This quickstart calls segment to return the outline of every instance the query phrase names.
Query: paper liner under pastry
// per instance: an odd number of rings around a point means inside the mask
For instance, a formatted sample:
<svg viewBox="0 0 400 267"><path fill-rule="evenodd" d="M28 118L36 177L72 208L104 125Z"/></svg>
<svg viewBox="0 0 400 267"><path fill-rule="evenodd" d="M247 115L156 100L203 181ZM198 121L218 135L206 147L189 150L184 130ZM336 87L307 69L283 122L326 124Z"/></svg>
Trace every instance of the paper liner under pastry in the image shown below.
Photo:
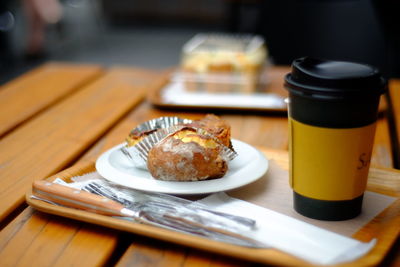
<svg viewBox="0 0 400 267"><path fill-rule="evenodd" d="M162 128L148 135L139 142L134 146L123 146L120 150L131 162L134 166L138 168L147 169L147 159L148 153L152 147L164 138L170 134L174 133L179 130L187 126L181 125L174 125L167 128Z"/></svg>
<svg viewBox="0 0 400 267"><path fill-rule="evenodd" d="M139 125L135 128L131 130L130 134L138 134L164 128L168 128L175 125L182 124L188 124L193 122L192 120L188 119L184 119L177 117L162 117L154 119L145 122Z"/></svg>
<svg viewBox="0 0 400 267"><path fill-rule="evenodd" d="M150 134L152 131L164 128L168 128L175 125L182 124L188 124L194 122L189 119L183 119L175 116L173 117L162 117L150 120L143 123L139 125L130 131L130 135L140 136L141 134L146 133ZM129 161L136 167L147 169L146 160L142 159L136 145L130 145L129 139L124 147L123 146L120 150ZM128 135L127 139L131 138ZM146 135L142 136L145 137Z"/></svg>

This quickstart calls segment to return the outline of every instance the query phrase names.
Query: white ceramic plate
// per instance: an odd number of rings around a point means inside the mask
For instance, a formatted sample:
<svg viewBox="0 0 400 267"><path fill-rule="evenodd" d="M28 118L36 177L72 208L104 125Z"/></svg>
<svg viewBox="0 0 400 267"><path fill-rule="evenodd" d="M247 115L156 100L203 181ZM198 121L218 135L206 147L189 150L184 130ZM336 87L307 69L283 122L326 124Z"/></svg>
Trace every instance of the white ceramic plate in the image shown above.
<svg viewBox="0 0 400 267"><path fill-rule="evenodd" d="M110 181L130 188L147 191L182 195L211 193L229 190L243 186L255 181L263 176L266 172L268 168L268 161L262 153L253 147L243 142L233 139L232 144L238 155L235 159L229 162L228 170L224 177L217 179L201 181L180 182L170 181L162 181L154 179L147 170L133 167L119 149L125 144L119 144L101 155L96 162L96 169L101 176Z"/></svg>

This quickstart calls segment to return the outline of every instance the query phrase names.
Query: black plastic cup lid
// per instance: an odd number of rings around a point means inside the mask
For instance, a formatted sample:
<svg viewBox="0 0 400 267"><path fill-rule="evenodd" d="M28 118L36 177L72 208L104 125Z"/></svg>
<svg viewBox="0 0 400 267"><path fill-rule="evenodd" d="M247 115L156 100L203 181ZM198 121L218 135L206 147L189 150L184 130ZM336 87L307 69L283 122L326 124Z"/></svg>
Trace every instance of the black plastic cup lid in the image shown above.
<svg viewBox="0 0 400 267"><path fill-rule="evenodd" d="M285 86L291 92L319 98L329 98L358 97L362 98L371 95L375 96L384 93L386 88L386 82L377 68L369 65L352 62L325 60L308 57L303 57L293 61L292 68L292 72L285 76Z"/></svg>

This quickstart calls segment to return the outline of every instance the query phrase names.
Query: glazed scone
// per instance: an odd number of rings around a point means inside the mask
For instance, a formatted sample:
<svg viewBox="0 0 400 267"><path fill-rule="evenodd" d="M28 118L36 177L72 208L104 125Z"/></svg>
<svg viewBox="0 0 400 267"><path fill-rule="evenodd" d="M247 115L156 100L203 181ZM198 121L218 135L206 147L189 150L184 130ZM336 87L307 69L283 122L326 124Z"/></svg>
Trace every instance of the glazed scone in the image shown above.
<svg viewBox="0 0 400 267"><path fill-rule="evenodd" d="M227 162L221 155L221 151L222 147L220 143L213 138L208 136L198 134L195 129L189 128L183 128L183 129L165 138L154 146L149 152L147 160L147 167L152 176L156 179L168 181L198 181L223 177L229 168Z"/></svg>

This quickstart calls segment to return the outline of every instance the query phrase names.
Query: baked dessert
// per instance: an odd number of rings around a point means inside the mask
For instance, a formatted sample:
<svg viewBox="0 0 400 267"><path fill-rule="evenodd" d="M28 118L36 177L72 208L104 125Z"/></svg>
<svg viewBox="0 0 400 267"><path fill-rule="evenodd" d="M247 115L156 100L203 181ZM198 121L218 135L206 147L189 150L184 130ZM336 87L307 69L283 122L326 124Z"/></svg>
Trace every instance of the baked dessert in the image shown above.
<svg viewBox="0 0 400 267"><path fill-rule="evenodd" d="M153 146L148 153L147 162L147 167L152 176L156 179L170 181L198 181L223 177L228 169L227 159L223 157L223 153L224 146L213 137L208 135L199 134L196 129L189 127L185 127L180 130L168 136Z"/></svg>
<svg viewBox="0 0 400 267"><path fill-rule="evenodd" d="M211 94L232 93L253 93L264 88L262 74L268 58L268 51L264 40L261 36L242 34L238 35L224 34L209 34L199 33L192 38L182 47L179 77L179 81L183 83L183 88L189 92L206 92Z"/></svg>
<svg viewBox="0 0 400 267"><path fill-rule="evenodd" d="M191 123L185 125L189 126L204 129L206 132L212 135L217 139L224 145L228 147L231 147L231 132L230 125L225 121L221 119L217 116L213 114L207 114L205 117L199 120L195 120Z"/></svg>
<svg viewBox="0 0 400 267"><path fill-rule="evenodd" d="M259 36L242 35L212 34L198 34L186 43L182 50L182 55L181 66L184 71L195 73L228 73L233 74L235 73L257 75L262 68L267 57L267 50L263 38Z"/></svg>
<svg viewBox="0 0 400 267"><path fill-rule="evenodd" d="M219 178L224 176L228 169L228 161L232 160L237 154L233 149L231 145L231 131L230 126L227 122L212 114L207 114L204 118L197 120L182 119L177 117L163 117L144 122L131 131L126 139L126 145L119 150L133 163L135 167L147 169L155 179L171 181L196 181Z"/></svg>

